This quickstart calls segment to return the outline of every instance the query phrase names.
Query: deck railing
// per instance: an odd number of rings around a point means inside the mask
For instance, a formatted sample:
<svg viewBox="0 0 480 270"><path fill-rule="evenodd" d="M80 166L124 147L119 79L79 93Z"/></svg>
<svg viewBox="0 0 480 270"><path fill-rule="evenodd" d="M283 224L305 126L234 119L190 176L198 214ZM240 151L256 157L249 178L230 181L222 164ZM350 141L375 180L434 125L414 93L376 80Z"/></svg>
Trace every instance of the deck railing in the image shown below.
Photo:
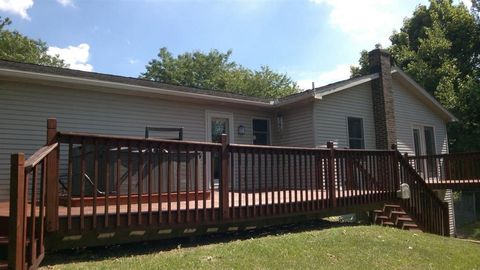
<svg viewBox="0 0 480 270"><path fill-rule="evenodd" d="M11 156L11 173L9 233L8 264L10 269L36 269L43 259L45 252L45 235L46 223L48 216L52 217L58 211L51 205L52 201L48 199L48 190L52 188L50 180L56 181L58 143L54 141L56 129L56 122L53 120L49 120L47 126L47 142L46 146L42 147L26 160L23 153L15 154Z"/></svg>
<svg viewBox="0 0 480 270"><path fill-rule="evenodd" d="M432 233L446 236L450 235L448 204L440 199L428 185L417 171L409 164L407 159L397 152L397 157L399 161L399 172L400 182L408 184L410 188L410 199L406 200L401 200L401 204L405 210L424 231Z"/></svg>
<svg viewBox="0 0 480 270"><path fill-rule="evenodd" d="M410 164L430 186L440 188L454 185L457 187L466 187L474 185L479 186L480 184L480 152L473 152L471 153L457 153L436 155L424 156L406 156Z"/></svg>
<svg viewBox="0 0 480 270"><path fill-rule="evenodd" d="M395 180L392 161L395 156L395 151L364 151L243 145L229 144L226 135L222 136L222 143L207 143L109 136L80 133L58 133L57 138L60 145L60 177L63 190L60 195L60 214L66 222L60 222L60 230L82 232L89 230L123 227L209 224L235 220L246 220L260 217L283 216L339 207L349 207L393 199L398 185Z"/></svg>

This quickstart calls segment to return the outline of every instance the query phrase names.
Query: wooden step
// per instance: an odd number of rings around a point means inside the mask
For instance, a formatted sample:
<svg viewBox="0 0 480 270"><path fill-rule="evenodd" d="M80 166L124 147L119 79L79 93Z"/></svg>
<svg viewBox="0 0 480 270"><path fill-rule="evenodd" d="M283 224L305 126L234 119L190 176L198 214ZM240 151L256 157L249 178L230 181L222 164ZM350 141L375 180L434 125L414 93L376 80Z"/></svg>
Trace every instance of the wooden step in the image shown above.
<svg viewBox="0 0 480 270"><path fill-rule="evenodd" d="M396 210L392 210L394 211L390 211L389 216L389 217L396 216L407 215L407 213L405 211L401 210L402 211Z"/></svg>
<svg viewBox="0 0 480 270"><path fill-rule="evenodd" d="M388 208L401 208L401 207L400 205L392 204L385 204L383 209L386 210Z"/></svg>
<svg viewBox="0 0 480 270"><path fill-rule="evenodd" d="M418 225L414 223L405 223L403 224L402 225L402 229L408 230L413 229L417 229L418 227Z"/></svg>
<svg viewBox="0 0 480 270"><path fill-rule="evenodd" d="M0 260L0 270L7 269L8 269L8 262L4 260Z"/></svg>
<svg viewBox="0 0 480 270"><path fill-rule="evenodd" d="M382 222L383 227L384 226L388 226L395 227L395 224L393 222L389 221L386 221Z"/></svg>
<svg viewBox="0 0 480 270"><path fill-rule="evenodd" d="M398 225L400 224L398 223L413 222L412 218L411 218L407 216L403 216L405 217L398 217L396 218L396 222L394 222Z"/></svg>
<svg viewBox="0 0 480 270"><path fill-rule="evenodd" d="M8 245L8 237L6 236L0 236L0 245Z"/></svg>

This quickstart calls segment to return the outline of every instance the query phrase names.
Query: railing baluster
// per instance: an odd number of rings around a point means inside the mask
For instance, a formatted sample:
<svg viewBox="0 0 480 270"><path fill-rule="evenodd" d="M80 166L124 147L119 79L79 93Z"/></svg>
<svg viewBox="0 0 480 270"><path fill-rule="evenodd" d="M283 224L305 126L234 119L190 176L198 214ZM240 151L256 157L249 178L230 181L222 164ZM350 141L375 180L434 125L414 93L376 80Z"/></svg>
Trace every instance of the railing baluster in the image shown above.
<svg viewBox="0 0 480 270"><path fill-rule="evenodd" d="M294 193L295 211L297 212L299 211L298 194L298 178L297 173L298 169L297 158L297 153L294 151L292 151L293 157L293 183Z"/></svg>
<svg viewBox="0 0 480 270"><path fill-rule="evenodd" d="M242 196L243 198L242 189L242 157L241 152L239 149L237 152L237 157L238 183L238 218L241 219L242 217Z"/></svg>
<svg viewBox="0 0 480 270"><path fill-rule="evenodd" d="M270 203L271 201L271 214L274 215L276 214L275 209L275 199L276 191L275 193L274 174L274 154L272 150L271 149L268 153L270 157L270 182L271 198Z"/></svg>
<svg viewBox="0 0 480 270"><path fill-rule="evenodd" d="M203 171L202 175L203 185L202 183L203 195L203 221L206 222L207 218L207 202L206 198L207 188L207 169L208 171L207 164L207 153L205 149L205 147L203 147L202 152L203 161L202 170ZM210 200L211 198L211 191L210 193Z"/></svg>
<svg viewBox="0 0 480 270"><path fill-rule="evenodd" d="M258 212L259 216L262 216L263 209L262 194L262 153L260 149L257 153L258 155L258 187L259 201L258 206L259 204L259 210Z"/></svg>
<svg viewBox="0 0 480 270"><path fill-rule="evenodd" d="M246 206L245 209L245 213L247 217L250 217L249 206L250 206L249 201L249 197L248 178L248 152L245 148L244 153L244 174L245 192L245 202Z"/></svg>
<svg viewBox="0 0 480 270"><path fill-rule="evenodd" d="M216 155L219 160L219 152L212 149L211 153L210 172L210 179L211 199L211 210L210 208L211 214L211 221L214 221L215 219L215 197L216 199L215 192L215 182L214 184L215 178L215 161L214 159Z"/></svg>
<svg viewBox="0 0 480 270"><path fill-rule="evenodd" d="M172 207L171 190L171 186L173 182L173 169L174 171L173 162L172 148L170 144L168 147L168 171L167 190L167 202L168 220L168 224L171 224L172 220Z"/></svg>
<svg viewBox="0 0 480 270"><path fill-rule="evenodd" d="M72 207L72 181L73 183L72 174L72 169L73 171L72 164L72 150L73 152L72 142L70 141L68 148L68 166L67 187L67 229L70 230L72 229L72 213L71 215Z"/></svg>
<svg viewBox="0 0 480 270"><path fill-rule="evenodd" d="M149 143L147 143L147 150L146 152L148 156L148 163L147 167L148 173L147 180L148 188L147 186L148 198L148 223L150 226L153 222L152 211L153 202L152 201L152 145Z"/></svg>
<svg viewBox="0 0 480 270"><path fill-rule="evenodd" d="M138 225L142 225L142 205L143 185L143 173L144 173L143 169L144 165L143 154L143 144L140 142L137 143L138 154L138 158L137 183L137 223Z"/></svg>
<svg viewBox="0 0 480 270"><path fill-rule="evenodd" d="M120 143L121 142L117 141L117 146L116 165L116 226L120 228L120 192L120 170L121 162L120 164L121 152L121 148Z"/></svg>
<svg viewBox="0 0 480 270"><path fill-rule="evenodd" d="M110 141L106 140L104 145L105 149L104 154L105 155L104 162L104 166L105 170L104 177L105 175L104 182L105 191L104 200L104 227L107 228L109 227L109 209L110 201L109 203L110 197L110 145ZM92 191L96 193L96 190Z"/></svg>
<svg viewBox="0 0 480 270"><path fill-rule="evenodd" d="M189 145L185 146L185 150L186 178L185 189L185 193L186 201L185 199L186 205L186 212L185 222L188 224L190 221L189 213L190 207L189 209L190 199L189 197L190 189L191 173L190 168L190 151L188 146ZM180 196L180 193L177 195Z"/></svg>
<svg viewBox="0 0 480 270"><path fill-rule="evenodd" d="M80 159L81 165L80 186L80 230L83 231L85 227L84 212L85 205L84 200L84 196L85 196L84 192L85 182L85 142L83 138L82 137L81 144L81 161Z"/></svg>
<svg viewBox="0 0 480 270"><path fill-rule="evenodd" d="M158 177L157 181L158 185L158 195L157 193L158 199L157 203L158 221L158 225L162 224L162 198L163 170L163 164L164 166L163 157L163 150L162 145L158 145L156 149L158 158Z"/></svg>
<svg viewBox="0 0 480 270"><path fill-rule="evenodd" d="M198 204L199 198L198 200L199 184L199 164L198 155L199 153L197 147L195 147L194 152L194 170L195 168L194 176L195 180L194 178L195 184L194 182L195 196L195 222L198 223L199 221L199 209ZM205 194L202 195L205 196Z"/></svg>
<svg viewBox="0 0 480 270"><path fill-rule="evenodd" d="M46 184L46 179L47 159L43 159L42 164L41 170L42 170L41 174L42 174L40 185L40 193L39 214L39 221L40 219L39 226L39 246L40 244L39 253L43 255L45 251L44 242L45 224L44 220L45 216Z"/></svg>
<svg viewBox="0 0 480 270"><path fill-rule="evenodd" d="M230 195L229 210L230 214L230 218L234 218L235 217L235 213L234 213L236 205L235 202L235 165L234 167L235 158L234 151L231 151L227 154L231 155L230 158L230 174L231 172L230 179L229 189Z"/></svg>
<svg viewBox="0 0 480 270"><path fill-rule="evenodd" d="M92 214L92 225L93 229L97 228L97 198L97 192L99 176L98 167L98 156L99 158L98 151L98 140L95 140L94 153L93 159L94 157L93 164L93 169L94 173L93 180L93 193Z"/></svg>
<svg viewBox="0 0 480 270"><path fill-rule="evenodd" d="M127 156L128 161L127 162L128 168L127 183L128 181L127 194L127 225L130 227L132 223L132 219L131 215L132 209L132 182L132 152L131 141L128 141L128 158Z"/></svg>
<svg viewBox="0 0 480 270"><path fill-rule="evenodd" d="M93 194L93 198L92 215L93 215L92 220L92 228L96 229L97 225L97 193L99 174L99 162L98 164L99 158L99 151L98 140L95 140L94 153L94 183L93 190L94 190Z"/></svg>
<svg viewBox="0 0 480 270"><path fill-rule="evenodd" d="M29 246L30 250L29 259L29 265L34 265L36 257L36 246L37 242L35 229L36 229L35 222L36 224L36 219L37 197L37 187L38 171L37 166L34 166L32 171L31 192L30 215L30 228L29 235L28 239L30 240ZM28 186L28 175L26 182Z"/></svg>

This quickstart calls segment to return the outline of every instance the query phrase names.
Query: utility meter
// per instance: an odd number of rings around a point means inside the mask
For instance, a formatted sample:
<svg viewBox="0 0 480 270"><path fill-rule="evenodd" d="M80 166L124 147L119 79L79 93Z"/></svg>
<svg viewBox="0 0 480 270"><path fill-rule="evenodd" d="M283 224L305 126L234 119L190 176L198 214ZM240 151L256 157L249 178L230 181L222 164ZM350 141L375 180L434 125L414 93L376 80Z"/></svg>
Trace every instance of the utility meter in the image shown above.
<svg viewBox="0 0 480 270"><path fill-rule="evenodd" d="M400 186L400 190L397 191L397 197L403 199L410 199L410 189L408 184L404 183L403 182Z"/></svg>

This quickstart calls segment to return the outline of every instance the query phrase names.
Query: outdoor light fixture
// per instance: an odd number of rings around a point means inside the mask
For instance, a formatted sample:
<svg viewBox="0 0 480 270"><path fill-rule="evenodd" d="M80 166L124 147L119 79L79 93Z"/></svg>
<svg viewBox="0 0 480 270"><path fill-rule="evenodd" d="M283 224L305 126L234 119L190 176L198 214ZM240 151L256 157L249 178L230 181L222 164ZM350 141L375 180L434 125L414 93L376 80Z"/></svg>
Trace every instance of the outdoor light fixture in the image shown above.
<svg viewBox="0 0 480 270"><path fill-rule="evenodd" d="M238 128L238 135L242 135L241 136L245 135L245 127L243 125L239 125Z"/></svg>

